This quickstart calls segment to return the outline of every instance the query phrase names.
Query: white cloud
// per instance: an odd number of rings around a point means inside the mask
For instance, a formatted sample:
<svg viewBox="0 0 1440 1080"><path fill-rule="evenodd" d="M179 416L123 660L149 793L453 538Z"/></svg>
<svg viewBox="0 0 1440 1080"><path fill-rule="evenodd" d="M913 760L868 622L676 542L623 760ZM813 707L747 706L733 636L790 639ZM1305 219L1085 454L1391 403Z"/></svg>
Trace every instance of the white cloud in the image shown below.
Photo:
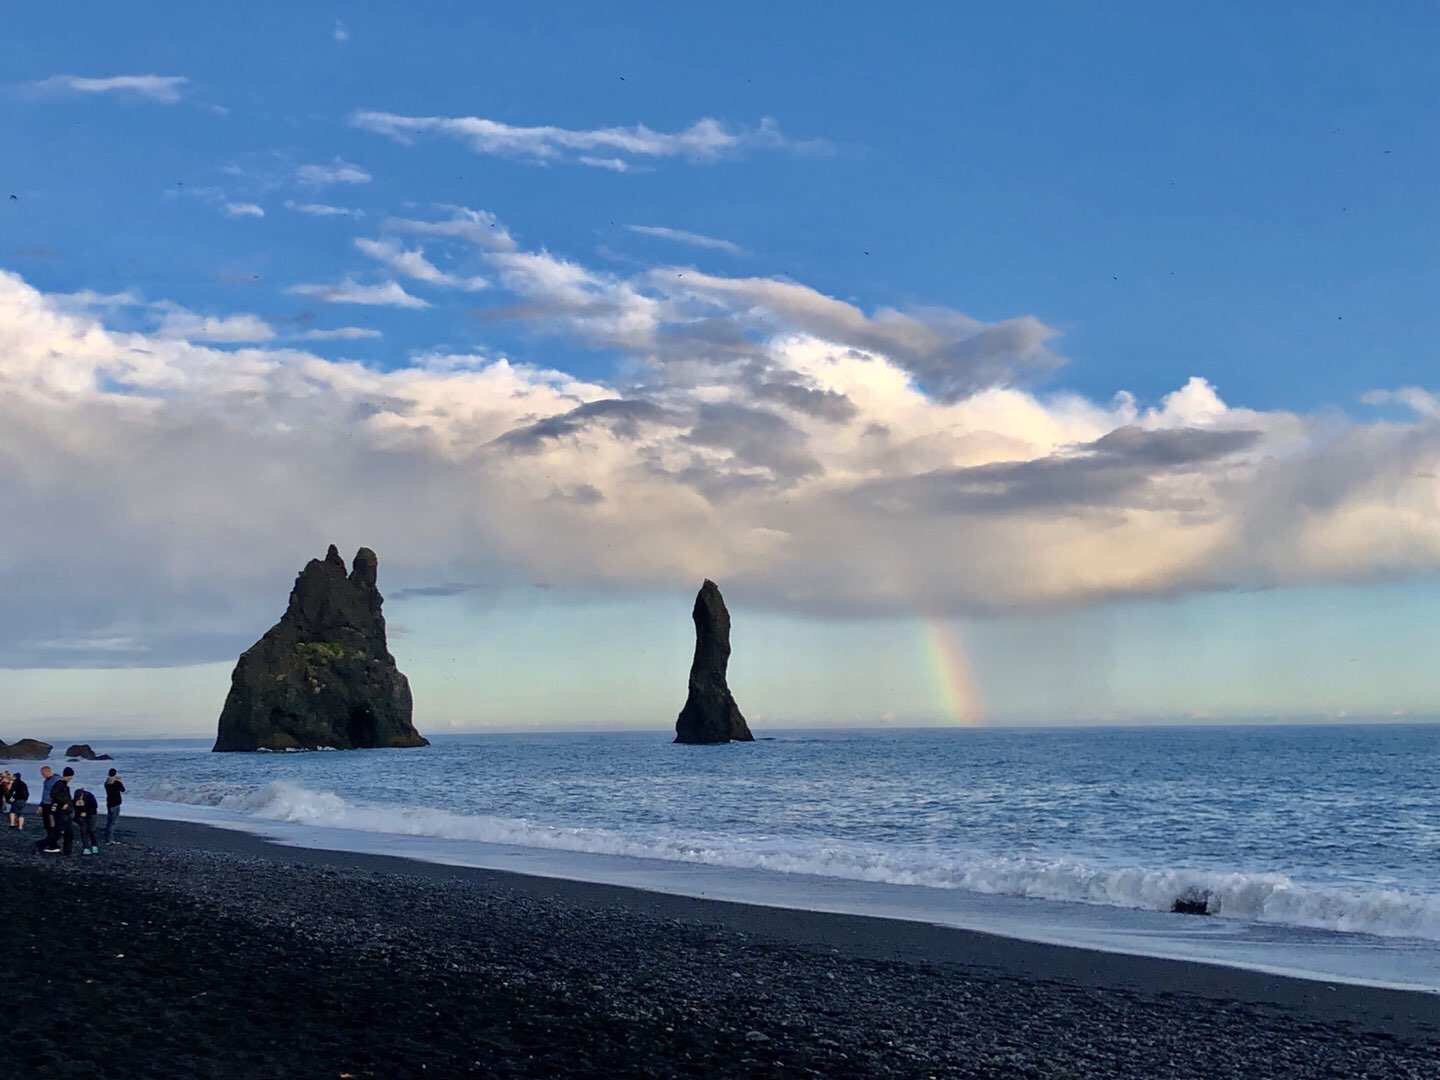
<svg viewBox="0 0 1440 1080"><path fill-rule="evenodd" d="M605 385L492 357L433 355L384 372L277 347L218 349L174 337L109 330L94 312L120 311L45 296L11 273L0 277L0 589L10 600L0 627L0 663L101 663L101 650L41 650L33 642L131 638L147 647L146 664L232 657L273 615L273 586L332 539L373 545L387 561L387 580L541 580L572 588L689 587L708 574L748 604L837 613L1013 611L1205 590L1361 580L1440 570L1440 423L1430 416L1374 423L1235 408L1202 378L1147 406L1122 393L1103 401L990 384L948 399L926 390L907 365L883 352L786 326L731 352L717 320L752 325L745 305L770 303L761 323L790 308L838 333L886 338L913 353L928 324L896 324L755 286L702 288L708 319L691 324L690 299L626 294L640 288L542 253L489 255L531 295L593 304L596 318L645 317L612 337L637 341L637 363L667 334L681 333L686 357L712 343L702 363L669 359L646 370L645 386ZM346 283L303 288L302 296L379 288ZM597 334L577 305L565 311L577 334ZM105 573L76 575L98 549L105 552Z"/></svg>
<svg viewBox="0 0 1440 1080"><path fill-rule="evenodd" d="M397 273L430 283L441 284L448 283L449 275L441 271L426 259L422 249L406 250L394 241L386 241L363 238L355 238L355 245L362 253L383 263Z"/></svg>
<svg viewBox="0 0 1440 1080"><path fill-rule="evenodd" d="M143 653L148 651L148 646L129 636L92 636L88 637L44 640L34 643L34 647L41 650L53 650L65 652L100 653Z"/></svg>
<svg viewBox="0 0 1440 1080"><path fill-rule="evenodd" d="M375 284L364 284L347 277L340 282L333 284L299 284L288 287L286 291L291 294L312 297L326 302L378 306L389 306L414 309L429 308L429 303L408 293L398 283L391 281Z"/></svg>
<svg viewBox="0 0 1440 1080"><path fill-rule="evenodd" d="M164 104L176 104L181 100L185 89L190 80L185 76L125 75L97 78L68 75L56 75L28 85L31 91L44 96L106 94Z"/></svg>
<svg viewBox="0 0 1440 1080"><path fill-rule="evenodd" d="M638 160L679 159L697 163L713 162L758 149L817 149L824 145L816 141L795 141L783 135L774 120L766 119L755 129L731 129L713 118L705 118L680 131L665 133L640 125L579 130L550 126L518 126L480 117L415 117L375 111L356 111L350 118L352 125L408 144L423 135L437 135L459 140L475 153L506 157L537 164L572 162L617 171L627 171Z"/></svg>
<svg viewBox="0 0 1440 1080"><path fill-rule="evenodd" d="M688 267L664 267L626 278L593 270L546 252L511 251L488 252L484 258L497 269L502 285L527 301L499 314L525 320L538 329L575 334L590 341L633 351L647 362L702 369L709 363L730 363L761 352L768 340L787 333L803 333L838 345L881 354L916 378L927 392L952 400L988 386L1019 382L1048 373L1063 362L1048 346L1056 332L1029 315L988 324L951 309L935 307L901 311L884 307L871 313L798 283L763 277L739 278L705 274Z"/></svg>
<svg viewBox="0 0 1440 1080"><path fill-rule="evenodd" d="M626 225L629 231L639 234L672 241L683 244L704 249L715 250L734 255L743 254L743 249L733 242L683 230L659 226L637 225Z"/></svg>
<svg viewBox="0 0 1440 1080"><path fill-rule="evenodd" d="M1408 409L1417 415L1432 419L1440 419L1440 396L1418 387L1407 387L1398 389L1385 391L1381 390L1371 391L1362 396L1362 400L1365 404L1377 406L1390 405L1398 405Z"/></svg>
<svg viewBox="0 0 1440 1080"><path fill-rule="evenodd" d="M330 164L305 164L296 169L296 178L299 182L308 186L327 186L339 184L362 184L371 182L372 176L367 170L360 166L336 157Z"/></svg>
<svg viewBox="0 0 1440 1080"><path fill-rule="evenodd" d="M455 205L441 205L439 208L451 214L448 218L437 221L392 217L385 220L382 226L387 230L411 234L461 240L480 249L503 251L515 250L516 241L493 213Z"/></svg>
<svg viewBox="0 0 1440 1080"><path fill-rule="evenodd" d="M364 211L358 209L342 207L320 203L301 203L291 200L286 200L284 204L287 209L313 216L327 217L338 216L357 218L365 217Z"/></svg>
<svg viewBox="0 0 1440 1080"><path fill-rule="evenodd" d="M73 293L63 294L51 294L50 299L55 306L62 310L80 313L96 310L112 310L141 305L143 301L139 294L131 290L105 294L90 290L82 290Z"/></svg>
<svg viewBox="0 0 1440 1080"><path fill-rule="evenodd" d="M640 291L634 284L544 252L509 251L488 253L487 260L496 267L504 287L532 303L509 313L539 326L575 334L595 344L614 345L643 354L654 346L663 315L661 301Z"/></svg>
<svg viewBox="0 0 1440 1080"><path fill-rule="evenodd" d="M929 392L951 399L993 384L1010 382L1051 371L1063 362L1048 346L1057 332L1029 315L989 324L948 308L920 308L908 312L884 307L871 313L798 283L762 277L738 278L706 274L687 268L664 268L643 275L635 287L662 295L669 309L703 325L706 320L720 314L760 332L796 331L886 356L914 376Z"/></svg>
<svg viewBox="0 0 1440 1080"><path fill-rule="evenodd" d="M369 328L353 327L340 327L329 329L316 329L307 331L295 336L300 340L313 341L378 339L383 336L381 331Z"/></svg>
<svg viewBox="0 0 1440 1080"><path fill-rule="evenodd" d="M588 155L581 155L577 159L580 164L615 172L620 173L626 173L632 171L632 166L622 159L614 157L599 157Z"/></svg>
<svg viewBox="0 0 1440 1080"><path fill-rule="evenodd" d="M158 318L154 331L159 338L218 343L252 343L269 341L277 337L274 330L264 319L252 314L238 314L226 316L203 315L170 301L160 301L150 306Z"/></svg>
<svg viewBox="0 0 1440 1080"><path fill-rule="evenodd" d="M349 31L344 21L336 20L333 30L333 38L336 42L341 43L348 42L350 35Z"/></svg>
<svg viewBox="0 0 1440 1080"><path fill-rule="evenodd" d="M428 260L421 249L407 250L396 241L355 238L355 245L364 254L383 263L395 273L439 286L460 288L469 291L477 291L487 288L489 283L481 276L461 277L441 270Z"/></svg>
<svg viewBox="0 0 1440 1080"><path fill-rule="evenodd" d="M539 331L577 336L593 344L620 348L647 365L666 365L670 378L703 377L712 365L733 363L759 354L771 339L790 333L808 334L836 345L881 354L913 376L925 391L943 399L954 399L993 385L1021 383L1049 373L1064 362L1049 346L1057 332L1030 315L988 323L948 308L880 309L870 312L799 283L772 278L719 276L672 265L627 277L594 269L545 251L522 251L492 213L448 206L451 216L441 221L389 218L382 223L385 230L462 241L476 248L517 303L485 308L481 317L522 322ZM361 249L401 273L437 284L453 283L453 277L395 241L357 240ZM639 231L668 239L726 245L727 241L655 226L634 226ZM1202 394L1188 404L1196 415L1206 407Z"/></svg>
<svg viewBox="0 0 1440 1080"><path fill-rule="evenodd" d="M273 340L276 336L274 329L261 317L246 313L221 316L201 314L169 300L148 302L137 292L130 290L108 294L84 290L67 294L52 294L49 298L56 310L72 314L114 316L128 309L141 309L140 316L150 325L150 332L163 339L223 343L255 343Z"/></svg>
<svg viewBox="0 0 1440 1080"><path fill-rule="evenodd" d="M166 197L195 200L215 208L231 218L264 218L266 215L263 207L254 202L231 198L224 189L216 186L202 185L177 186L165 190ZM244 174L236 166L225 170L232 175L243 178Z"/></svg>

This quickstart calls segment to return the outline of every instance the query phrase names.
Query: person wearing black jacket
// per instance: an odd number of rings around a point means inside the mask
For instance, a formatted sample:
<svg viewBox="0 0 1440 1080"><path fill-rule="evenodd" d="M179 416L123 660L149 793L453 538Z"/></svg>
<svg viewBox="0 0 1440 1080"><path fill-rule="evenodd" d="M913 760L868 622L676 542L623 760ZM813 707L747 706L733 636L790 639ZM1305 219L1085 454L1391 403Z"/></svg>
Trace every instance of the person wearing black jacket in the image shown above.
<svg viewBox="0 0 1440 1080"><path fill-rule="evenodd" d="M74 799L69 785L74 776L74 769L67 766L63 771L61 777L52 787L50 793L51 813L57 838L63 842L63 855L70 856L72 852L74 837L73 817L74 807ZM47 846L44 853L57 853L57 848Z"/></svg>
<svg viewBox="0 0 1440 1080"><path fill-rule="evenodd" d="M73 809L75 824L79 834L82 847L81 854L87 856L100 854L95 828L98 806L95 796L82 786L76 789L73 796Z"/></svg>
<svg viewBox="0 0 1440 1080"><path fill-rule="evenodd" d="M36 845L36 850L48 853L59 850L59 842L51 809L50 794L54 785L60 781L49 765L41 766L40 773L42 782L41 797L39 801L40 817L44 835Z"/></svg>
<svg viewBox="0 0 1440 1080"><path fill-rule="evenodd" d="M111 768L104 783L105 788L107 816L105 828L104 841L108 845L113 842L113 833L116 822L120 816L124 793L126 789L115 768Z"/></svg>
<svg viewBox="0 0 1440 1080"><path fill-rule="evenodd" d="M18 830L23 830L26 805L29 798L29 790L20 773L16 772L13 777L9 795L10 800L9 813L9 826Z"/></svg>

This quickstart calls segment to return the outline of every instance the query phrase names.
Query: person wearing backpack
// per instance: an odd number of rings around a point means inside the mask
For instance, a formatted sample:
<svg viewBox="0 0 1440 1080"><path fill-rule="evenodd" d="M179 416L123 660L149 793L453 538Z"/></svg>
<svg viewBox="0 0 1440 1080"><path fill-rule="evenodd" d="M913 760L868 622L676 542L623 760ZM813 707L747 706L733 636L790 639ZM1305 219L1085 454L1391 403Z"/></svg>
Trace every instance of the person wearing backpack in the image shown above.
<svg viewBox="0 0 1440 1080"><path fill-rule="evenodd" d="M20 773L16 772L13 776L9 795L10 799L9 812L9 827L19 830L23 830L29 790Z"/></svg>
<svg viewBox="0 0 1440 1080"><path fill-rule="evenodd" d="M75 824L79 834L82 847L81 854L87 856L100 854L95 828L98 806L95 796L82 786L76 789L73 796L73 809Z"/></svg>
<svg viewBox="0 0 1440 1080"><path fill-rule="evenodd" d="M104 841L108 845L113 842L113 833L116 822L120 816L124 793L126 788L116 769L111 767L104 783L106 799L107 818L105 826Z"/></svg>

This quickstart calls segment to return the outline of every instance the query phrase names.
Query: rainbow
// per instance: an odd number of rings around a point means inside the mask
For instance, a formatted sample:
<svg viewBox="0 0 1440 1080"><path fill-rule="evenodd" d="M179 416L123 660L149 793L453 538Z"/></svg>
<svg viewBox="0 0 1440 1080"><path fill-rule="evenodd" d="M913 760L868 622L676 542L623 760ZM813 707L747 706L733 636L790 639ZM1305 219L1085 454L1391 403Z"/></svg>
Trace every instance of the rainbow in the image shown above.
<svg viewBox="0 0 1440 1080"><path fill-rule="evenodd" d="M983 702L971 669L964 640L958 627L943 617L928 617L921 622L926 648L932 662L934 683L943 713L949 723L965 726L979 726L983 718Z"/></svg>

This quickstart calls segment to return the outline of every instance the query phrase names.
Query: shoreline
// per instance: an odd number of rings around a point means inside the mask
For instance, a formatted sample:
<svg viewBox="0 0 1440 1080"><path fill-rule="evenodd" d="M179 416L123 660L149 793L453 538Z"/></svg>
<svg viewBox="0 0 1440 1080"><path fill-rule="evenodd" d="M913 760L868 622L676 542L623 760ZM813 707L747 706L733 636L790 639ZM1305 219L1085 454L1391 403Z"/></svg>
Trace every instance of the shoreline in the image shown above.
<svg viewBox="0 0 1440 1080"><path fill-rule="evenodd" d="M587 888L614 888L644 896L659 895L687 901L798 912L807 915L865 918L959 932L1031 946L1231 970L1303 982L1440 996L1440 983L1379 978L1310 961L1310 966L1268 957L1251 945L1195 950L1154 924L1140 924L1125 932L1120 940L1105 940L1099 923L1060 924L1046 908L1125 912L1124 908L1038 898L972 895L982 905L963 912L895 902L878 894L832 893L836 885L909 891L909 887L836 878L645 858L572 852L507 843L494 844L495 854L476 863L443 850L427 850L432 837L420 835L402 852L350 842L351 829L300 827L302 833L317 832L321 835L296 835L292 823L255 818L238 821L211 821L151 815L149 804L133 815L166 824L183 824L241 834L285 851L310 850L444 868L457 874L471 872L556 881ZM1224 936L1251 925L1237 919L1182 917L1204 933L1220 931L1220 942L1234 940ZM1396 940L1358 932L1312 931L1336 939L1328 948L1338 954L1346 939L1380 945ZM1041 906L1022 917L990 907L996 900ZM786 883L782 890L756 889L751 877L764 873ZM1139 918L1172 918L1168 914L1136 908ZM677 867L705 876L677 879L669 872ZM654 864L647 869L616 868L615 863ZM378 833L382 838L406 840L408 833ZM1312 933L1304 928L1278 925L1276 930ZM569 854L581 862L568 864L554 857ZM602 860L588 868L583 859ZM515 860L515 851L529 857Z"/></svg>
<svg viewBox="0 0 1440 1080"><path fill-rule="evenodd" d="M125 817L119 845L97 858L32 856L33 830L0 843L0 878L27 900L9 917L15 1015L50 1014L54 1024L22 1025L0 1041L23 1068L94 1067L114 1076L596 1076L621 1074L759 1076L942 1076L1229 1077L1430 1076L1440 1072L1440 995L1307 981L1229 968L1045 945L923 923L759 906L372 855L280 846L252 834L163 819ZM56 999L51 985L58 970L76 982Z"/></svg>
<svg viewBox="0 0 1440 1080"><path fill-rule="evenodd" d="M1310 1011L1322 1022L1374 1023L1374 1030L1391 1030L1395 1020L1425 1026L1440 1038L1440 992L1313 979L1221 964L1055 944L927 922L714 899L613 884L487 868L458 866L392 855L291 846L251 832L203 824L135 816L126 819L145 842L172 844L296 865L378 871L437 881L460 881L528 896L591 905L614 905L663 919L694 919L748 933L761 932L793 943L835 949L855 958L966 965L1016 978L1061 980L1084 988L1150 991L1176 986L1196 996Z"/></svg>
<svg viewBox="0 0 1440 1080"><path fill-rule="evenodd" d="M1373 1017L1383 1021L1374 1028L1381 1031L1396 1018L1410 1016L1440 1036L1440 991L1311 978L1219 963L1154 956L1041 941L923 921L707 898L630 886L499 869L453 865L402 856L289 845L259 832L136 815L124 818L141 841L265 859L292 865L378 871L434 881L458 881L506 890L540 899L621 906L661 918L694 918L744 932L760 929L791 942L837 949L857 958L967 964L1015 977L1057 979L1087 988L1150 990L1162 985L1180 985L1189 993L1249 1003L1319 1009L1321 1019L1365 1023ZM1336 994L1347 1000L1336 1008ZM1365 999L1357 1011L1355 997Z"/></svg>

